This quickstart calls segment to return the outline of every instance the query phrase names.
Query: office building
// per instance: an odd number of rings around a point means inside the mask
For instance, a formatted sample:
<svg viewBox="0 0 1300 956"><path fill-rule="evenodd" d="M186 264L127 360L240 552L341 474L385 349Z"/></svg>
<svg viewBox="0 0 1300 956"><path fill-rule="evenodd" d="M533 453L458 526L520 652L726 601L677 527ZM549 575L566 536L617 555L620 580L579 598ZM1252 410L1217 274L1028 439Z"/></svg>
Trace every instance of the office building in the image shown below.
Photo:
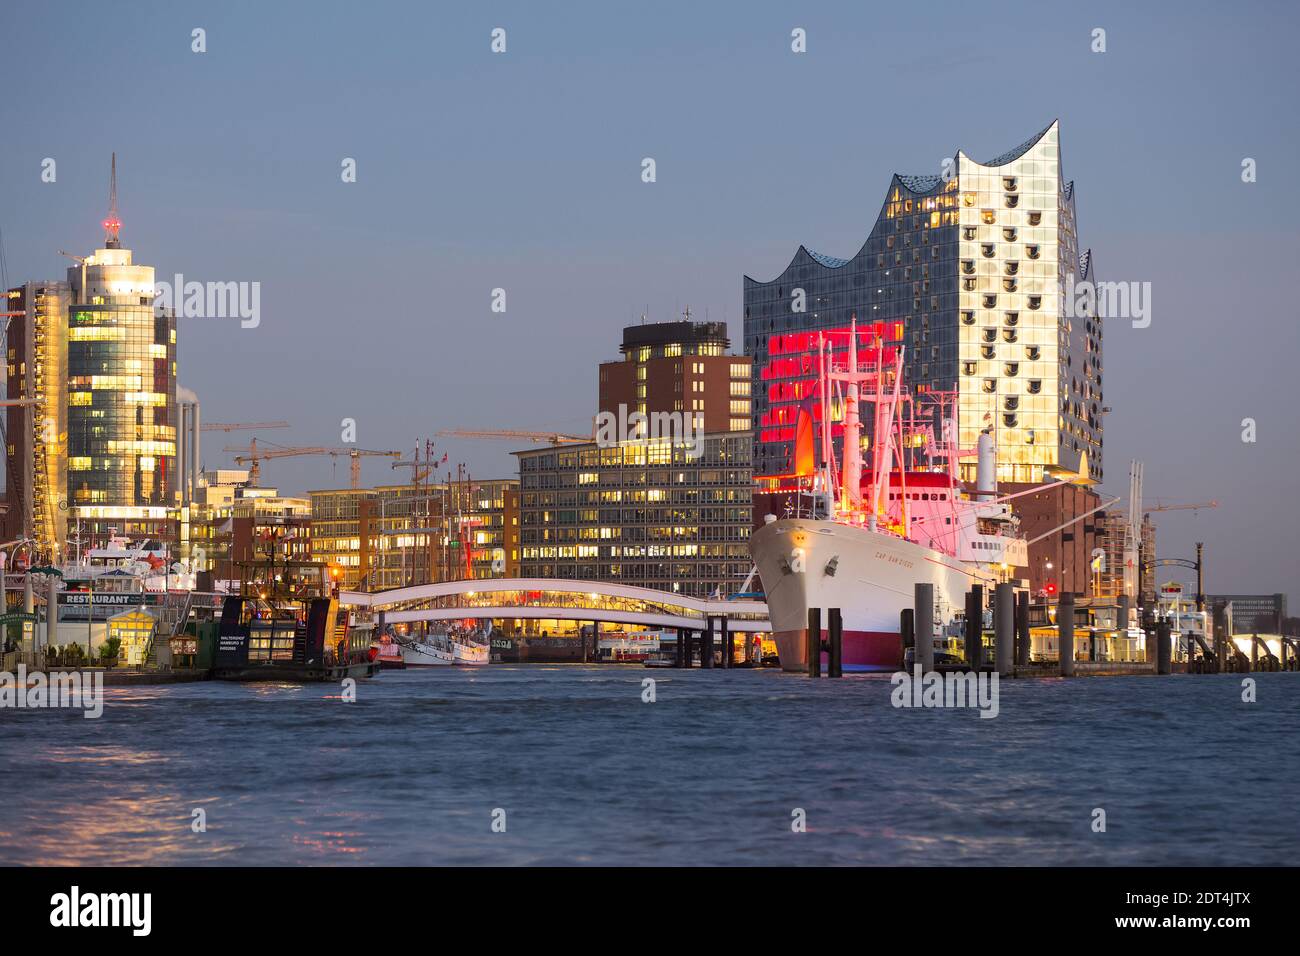
<svg viewBox="0 0 1300 956"><path fill-rule="evenodd" d="M670 438L626 441L605 448L595 442L519 451L519 522L520 573L523 577L588 580L621 583L700 597L737 592L752 566L747 549L751 523L752 474L749 431L706 434L696 448Z"/></svg>
<svg viewBox="0 0 1300 956"><path fill-rule="evenodd" d="M684 321L643 324L624 328L621 348L622 360L602 363L599 368L599 411L618 416L622 407L626 414L637 413L648 416L677 413L693 415L692 422L707 433L750 430L751 363L749 357L726 354L730 344L725 322L691 322L689 308Z"/></svg>
<svg viewBox="0 0 1300 956"><path fill-rule="evenodd" d="M1279 634L1287 617L1287 595L1282 593L1270 594L1216 594L1207 596L1207 606L1212 607L1219 604L1230 604L1232 634Z"/></svg>
<svg viewBox="0 0 1300 956"><path fill-rule="evenodd" d="M37 281L7 290L7 395L10 400L24 400L31 403L5 409L7 498L4 540L34 539L36 553L42 560L59 561L66 557L68 503L67 496L67 320L70 289L63 281Z"/></svg>
<svg viewBox="0 0 1300 956"><path fill-rule="evenodd" d="M342 587L374 591L438 581L514 576L517 572L518 548L512 544L518 533L517 495L518 482L512 479L469 479L386 486L367 489L330 489L311 492L311 558L341 570Z"/></svg>
<svg viewBox="0 0 1300 956"><path fill-rule="evenodd" d="M157 539L174 546L178 539L176 484L177 447L176 328L174 311L155 308L154 267L133 263L132 250L121 247L114 186L113 208L105 222L105 245L67 269L71 293L67 331L67 498L70 507L69 526L75 524L80 541L94 544L106 540L112 529L132 539Z"/></svg>

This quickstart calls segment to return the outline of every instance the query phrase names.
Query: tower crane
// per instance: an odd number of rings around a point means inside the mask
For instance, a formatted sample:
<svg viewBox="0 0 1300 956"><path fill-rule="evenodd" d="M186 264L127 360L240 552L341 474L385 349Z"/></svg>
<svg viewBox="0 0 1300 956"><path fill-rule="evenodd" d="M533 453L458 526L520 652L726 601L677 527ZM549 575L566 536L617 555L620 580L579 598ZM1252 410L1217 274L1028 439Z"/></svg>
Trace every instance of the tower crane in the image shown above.
<svg viewBox="0 0 1300 956"><path fill-rule="evenodd" d="M504 429L444 429L436 433L438 437L517 440L544 442L554 445L577 443L588 443L594 440L593 435L577 436L563 433Z"/></svg>
<svg viewBox="0 0 1300 956"><path fill-rule="evenodd" d="M247 448L226 446L225 452L244 452L235 457L236 464L250 464L249 487L257 487L260 476L260 462L266 460L287 457L326 455L333 457L347 456L350 460L351 472L351 487L355 489L360 487L360 458L364 456L382 456L400 458L402 453L398 451L385 451L330 447L311 447L277 448L267 451L260 450L254 437Z"/></svg>
<svg viewBox="0 0 1300 956"><path fill-rule="evenodd" d="M282 421L274 422L240 423L205 423L200 426L200 431L218 431L227 432L238 430L256 430L291 427L290 423Z"/></svg>
<svg viewBox="0 0 1300 956"><path fill-rule="evenodd" d="M1194 503L1178 503L1164 504L1158 498L1155 506L1143 509L1145 513L1181 510L1197 510L1218 508L1219 502L1216 500Z"/></svg>

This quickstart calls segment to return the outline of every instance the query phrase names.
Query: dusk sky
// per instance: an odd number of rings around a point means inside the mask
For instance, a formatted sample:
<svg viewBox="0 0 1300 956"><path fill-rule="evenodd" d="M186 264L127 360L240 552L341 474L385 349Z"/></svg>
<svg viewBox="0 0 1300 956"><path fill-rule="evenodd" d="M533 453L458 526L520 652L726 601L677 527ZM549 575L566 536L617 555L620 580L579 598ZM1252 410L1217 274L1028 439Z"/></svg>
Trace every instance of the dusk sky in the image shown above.
<svg viewBox="0 0 1300 956"><path fill-rule="evenodd" d="M1300 337L1295 296L1300 195L1285 179L1300 150L1295 106L1297 9L1288 3L1068 4L535 3L6 3L0 16L5 55L0 206L8 284L65 275L60 249L84 255L102 244L111 152L116 151L122 244L164 278L261 282L261 326L245 330L236 319L179 319L179 382L199 394L205 421L289 420L295 427L259 435L286 445L339 445L341 419L356 418L361 448L405 450L444 427L588 430L597 399L597 362L615 357L623 325L691 314L729 322L734 347L741 344L742 276L771 279L801 244L833 256L853 256L876 218L892 172L933 173L959 148L981 161L1019 144L1059 117L1064 175L1075 181L1081 244L1093 250L1100 278L1152 284L1151 327L1108 322L1104 348L1106 489L1125 494L1128 460L1145 461L1147 502L1220 500L1218 510L1157 515L1160 557L1192 557L1196 540L1207 541L1208 591L1290 592L1297 608ZM301 457L266 463L262 481L290 492L347 485L347 461ZM511 443L439 440L439 448L483 478L515 474ZM204 464L233 465L223 445L245 443L249 433L205 434ZM395 484L408 474L367 458L363 481ZM807 54L790 52L793 28L807 30ZM656 159L657 183L641 182L642 158ZM507 312L491 312L491 290L507 290ZM489 49L494 27L507 30L505 54ZM344 157L356 158L357 182L340 180ZM192 29L205 29L207 53L191 52ZM1256 160L1258 182L1241 181L1244 158ZM57 160L57 182L41 182L45 158ZM1106 30L1106 52L1091 52L1093 28ZM1244 418L1257 422L1257 442L1242 442Z"/></svg>

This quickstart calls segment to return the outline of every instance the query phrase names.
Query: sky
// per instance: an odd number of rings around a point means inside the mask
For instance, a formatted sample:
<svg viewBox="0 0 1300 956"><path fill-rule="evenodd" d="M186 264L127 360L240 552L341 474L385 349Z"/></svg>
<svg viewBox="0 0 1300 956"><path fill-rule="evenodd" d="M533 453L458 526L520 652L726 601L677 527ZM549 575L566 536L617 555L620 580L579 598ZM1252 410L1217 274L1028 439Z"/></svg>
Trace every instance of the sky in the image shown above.
<svg viewBox="0 0 1300 956"><path fill-rule="evenodd" d="M102 243L111 153L116 150L122 243L160 277L261 283L260 324L244 329L237 319L178 319L179 382L198 393L206 422L288 420L294 427L259 434L284 445L339 445L343 419L355 419L359 447L402 450L453 426L587 432L597 399L597 363L616 358L623 325L681 315L727 321L740 347L743 275L765 280L779 273L799 245L849 258L867 237L893 172L931 173L957 149L986 160L1060 119L1063 173L1075 181L1081 245L1093 250L1100 278L1151 283L1151 326L1109 322L1105 338L1106 493L1126 494L1128 460L1144 460L1147 501L1220 501L1218 509L1157 514L1159 556L1187 557L1205 540L1209 592L1289 592L1300 614L1297 385L1300 372L1294 273L1300 260L1299 192L1284 179L1297 154L1296 5L1285 3L734 3L84 3L7 0L0 11L5 63L0 215L9 284L65 275L60 249L85 254ZM291 457L264 464L262 481L290 492L347 485L347 461ZM439 439L437 448L481 478L515 475L512 443ZM251 433L206 433L206 467L233 466L223 449ZM404 481L385 458L366 458L364 483ZM793 29L806 30L807 52L791 52ZM655 159L656 182L641 182L643 158ZM493 29L505 29L506 52L491 51ZM1243 159L1255 159L1256 182L1242 182ZM506 312L491 311L496 288L506 289ZM56 160L56 182L41 181L45 159ZM344 159L356 160L356 182L342 181ZM193 52L195 28L205 30L206 52ZM1096 28L1105 30L1106 52L1093 52ZM1241 440L1249 417L1256 441Z"/></svg>

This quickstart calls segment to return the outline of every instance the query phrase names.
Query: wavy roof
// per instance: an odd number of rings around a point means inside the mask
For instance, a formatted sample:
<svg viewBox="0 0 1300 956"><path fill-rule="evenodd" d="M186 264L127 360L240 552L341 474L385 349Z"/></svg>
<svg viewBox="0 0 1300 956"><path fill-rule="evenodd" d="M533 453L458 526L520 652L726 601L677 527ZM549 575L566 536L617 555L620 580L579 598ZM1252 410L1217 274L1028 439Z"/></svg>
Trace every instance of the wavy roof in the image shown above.
<svg viewBox="0 0 1300 956"><path fill-rule="evenodd" d="M896 184L916 195L925 195L941 187L944 182L942 175L930 174L903 174L895 173L890 186ZM1060 120L1055 119L1032 137L1019 145L983 163L973 160L978 165L988 168L994 168L1006 165L1021 157L1037 144ZM768 282L774 281L795 265L800 253L805 253L816 263L826 268L837 269L849 264L852 260L816 252L800 245L795 254L784 269ZM1072 199L1074 183L1070 182L1065 188L1067 201ZM866 244L866 240L855 256L860 255ZM957 154L966 155L958 149Z"/></svg>
<svg viewBox="0 0 1300 956"><path fill-rule="evenodd" d="M977 164L987 167L999 167L1009 164L1027 153L1058 121L1054 121L1030 139L1016 147L995 157L987 162Z"/></svg>

